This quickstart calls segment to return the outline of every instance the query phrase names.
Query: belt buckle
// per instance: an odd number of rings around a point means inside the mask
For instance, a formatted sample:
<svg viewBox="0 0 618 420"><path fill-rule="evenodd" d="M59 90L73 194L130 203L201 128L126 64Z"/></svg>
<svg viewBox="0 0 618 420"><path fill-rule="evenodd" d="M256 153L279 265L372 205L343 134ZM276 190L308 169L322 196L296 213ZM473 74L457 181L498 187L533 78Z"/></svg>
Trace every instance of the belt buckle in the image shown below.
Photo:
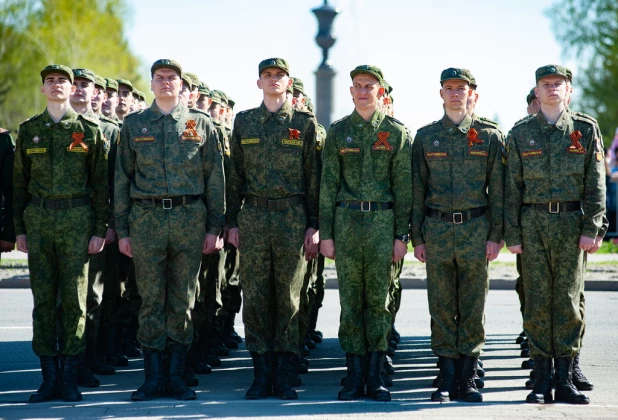
<svg viewBox="0 0 618 420"><path fill-rule="evenodd" d="M463 214L460 212L456 212L458 213L453 213L453 223L456 224L462 224L463 222ZM457 217L458 215L459 219L458 221Z"/></svg>
<svg viewBox="0 0 618 420"><path fill-rule="evenodd" d="M361 201L360 204L361 204L360 207L361 212L370 212L371 210L371 202L367 202ZM367 204L367 208L365 210L364 206L365 202Z"/></svg>
<svg viewBox="0 0 618 420"><path fill-rule="evenodd" d="M162 201L163 209L168 210L172 209L173 205L172 204L172 199L170 198L166 198L168 199L162 199Z"/></svg>
<svg viewBox="0 0 618 420"><path fill-rule="evenodd" d="M53 209L58 210L62 210L62 200L60 199L54 199L53 202Z"/></svg>
<svg viewBox="0 0 618 420"><path fill-rule="evenodd" d="M559 213L560 209L560 203L558 202L550 202L549 205L549 213L550 213L554 214ZM552 205L555 205L555 211L553 211Z"/></svg>

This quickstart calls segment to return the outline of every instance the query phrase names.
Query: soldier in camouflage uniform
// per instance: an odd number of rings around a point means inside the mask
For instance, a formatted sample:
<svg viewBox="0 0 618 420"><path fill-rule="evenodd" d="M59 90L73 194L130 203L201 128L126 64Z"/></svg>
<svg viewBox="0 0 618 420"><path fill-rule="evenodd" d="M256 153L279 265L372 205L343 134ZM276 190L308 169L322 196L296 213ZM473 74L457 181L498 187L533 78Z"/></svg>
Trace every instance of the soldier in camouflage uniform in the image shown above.
<svg viewBox="0 0 618 420"><path fill-rule="evenodd" d="M210 90L207 84L201 81L198 88L199 97L196 103L196 107L204 112L208 112L211 104L210 94Z"/></svg>
<svg viewBox="0 0 618 420"><path fill-rule="evenodd" d="M544 403L553 401L552 382L556 387L555 400L578 404L589 404L589 398L577 390L573 383L573 362L579 351L584 324L581 303L586 252L595 251L602 241L605 207L605 185L602 140L596 120L584 115L571 112L566 106L570 75L567 69L558 65L547 65L536 70L536 95L541 103L541 111L516 123L509 135L505 201L505 239L511 253L521 254L523 283L525 296L524 325L534 363L536 381L533 390L525 400L530 403Z"/></svg>
<svg viewBox="0 0 618 420"><path fill-rule="evenodd" d="M342 400L356 399L364 395L363 377L367 376L367 396L379 401L391 401L390 393L383 385L382 374L392 319L388 308L392 263L401 260L407 252L409 214L412 202L411 191L410 145L403 124L379 111L379 102L384 93L382 71L375 66L360 65L350 73L353 85L350 89L356 108L351 115L332 124L325 141L320 202L321 252L327 258L336 259L341 309L339 339L348 361L348 379L337 397Z"/></svg>
<svg viewBox="0 0 618 420"><path fill-rule="evenodd" d="M2 199L2 212L0 220L0 252L11 252L15 246L15 233L13 219L13 187L12 183L13 175L14 146L13 141L8 130L0 128L0 199Z"/></svg>
<svg viewBox="0 0 618 420"><path fill-rule="evenodd" d="M133 105L134 100L133 96L133 92L134 88L132 84L129 80L123 79L117 79L118 87L118 104L116 108L116 115L119 120L123 121L125 116L129 114Z"/></svg>
<svg viewBox="0 0 618 420"><path fill-rule="evenodd" d="M186 386L183 378L187 351L193 339L190 311L194 304L201 255L217 251L221 246L218 236L224 223L224 178L220 152L217 146L217 137L211 122L201 111L187 109L178 98L182 83L182 68L173 60L163 59L155 62L151 68L152 81L151 86L156 98L151 107L128 116L122 129L118 150L115 179L115 217L120 251L134 260L137 283L142 302L139 314L138 338L144 350L145 382L132 396L132 400L147 400L159 395L163 386L163 353L169 351L169 390L176 399L195 399L195 393Z"/></svg>
<svg viewBox="0 0 618 420"><path fill-rule="evenodd" d="M502 135L495 125L473 118L466 109L466 103L471 92L469 71L450 67L442 72L440 94L444 102L445 113L442 119L419 129L413 144L413 190L414 200L411 222L411 230L415 256L419 261L427 263L427 283L432 335L432 349L439 358L441 380L437 391L430 396L433 401L449 401L458 395L466 402L483 401L474 381L478 358L485 340L484 321L484 308L488 287L488 262L496 258L500 249L503 221L503 169L501 159Z"/></svg>
<svg viewBox="0 0 618 420"><path fill-rule="evenodd" d="M118 95L118 82L114 79L109 78L105 78L106 83L105 92L107 96L101 107L101 111L104 116L118 122L119 120L116 114L116 109L118 105L119 100Z"/></svg>
<svg viewBox="0 0 618 420"><path fill-rule="evenodd" d="M293 388L297 380L292 361L298 350L299 325L298 317L300 293L305 269L305 257L312 259L317 255L318 199L319 193L318 172L315 148L316 126L315 119L305 113L293 111L286 98L286 90L292 85L287 61L279 58L263 60L259 65L258 87L263 91L264 101L260 107L239 113L236 117L231 144L230 175L227 193L228 201L227 224L229 228L229 242L239 250L241 277L244 296L243 315L247 348L251 351L254 367L254 380L246 395L246 399L261 399L272 391L273 382L276 395L284 399L296 399L297 395Z"/></svg>
<svg viewBox="0 0 618 420"><path fill-rule="evenodd" d="M77 388L77 372L85 346L86 302L88 290L88 266L89 254L96 254L103 249L108 217L107 165L103 143L103 137L97 121L77 113L70 108L70 94L74 91L72 70L62 65L50 65L41 72L43 93L47 99L47 110L21 124L17 141L14 168L14 203L17 246L20 251L28 253L31 287L34 299L33 322L33 350L40 359L44 382L37 392L30 397L31 402L47 401L61 394L64 401L78 401L82 398ZM58 295L62 298L58 308L61 312L63 333L59 344L56 322ZM60 373L60 358L65 359Z"/></svg>

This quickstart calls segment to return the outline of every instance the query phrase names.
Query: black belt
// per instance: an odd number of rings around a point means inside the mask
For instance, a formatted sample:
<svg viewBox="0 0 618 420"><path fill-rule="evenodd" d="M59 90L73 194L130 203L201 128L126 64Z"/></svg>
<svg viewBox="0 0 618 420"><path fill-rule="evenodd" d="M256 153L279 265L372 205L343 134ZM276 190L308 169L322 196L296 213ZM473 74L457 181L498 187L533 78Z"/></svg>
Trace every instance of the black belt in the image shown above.
<svg viewBox="0 0 618 420"><path fill-rule="evenodd" d="M174 207L185 205L192 204L200 200L200 195L188 195L184 196L180 196L168 198L158 199L136 199L136 201L142 204L158 207L162 206L166 210L172 209Z"/></svg>
<svg viewBox="0 0 618 420"><path fill-rule="evenodd" d="M267 210L281 211L286 209L303 203L303 196L299 195L292 196L287 198L279 199L266 199L262 198L252 195L247 195L245 199L245 204L248 204L252 206L264 208L269 209Z"/></svg>
<svg viewBox="0 0 618 420"><path fill-rule="evenodd" d="M48 209L59 210L85 206L89 204L90 200L89 196L85 196L73 199L43 199L38 197L32 196L30 202L30 204Z"/></svg>
<svg viewBox="0 0 618 420"><path fill-rule="evenodd" d="M546 211L550 213L555 213L577 211L581 210L581 201L570 201L568 202L561 202L539 203L527 203L523 206L529 207L533 207L537 210L542 211Z"/></svg>
<svg viewBox="0 0 618 420"><path fill-rule="evenodd" d="M442 212L426 207L426 216L437 220L447 222L451 222L455 224L461 224L475 218L482 216L486 212L486 207L480 207L471 209L466 211L454 212Z"/></svg>
<svg viewBox="0 0 618 420"><path fill-rule="evenodd" d="M352 210L359 210L363 212L368 212L382 210L386 210L393 209L393 202L381 202L359 201L342 201L337 203L337 207L346 208Z"/></svg>

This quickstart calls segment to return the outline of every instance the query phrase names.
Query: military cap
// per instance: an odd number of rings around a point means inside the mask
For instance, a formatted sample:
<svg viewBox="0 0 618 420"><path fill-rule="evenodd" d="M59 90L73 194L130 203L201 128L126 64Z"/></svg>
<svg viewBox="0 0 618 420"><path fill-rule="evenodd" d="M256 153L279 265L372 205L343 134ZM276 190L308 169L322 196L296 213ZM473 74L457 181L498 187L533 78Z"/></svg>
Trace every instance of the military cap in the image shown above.
<svg viewBox="0 0 618 420"><path fill-rule="evenodd" d="M294 91L293 84L289 84L286 88L286 91L293 95Z"/></svg>
<svg viewBox="0 0 618 420"><path fill-rule="evenodd" d="M289 65L287 61L281 58L271 58L264 60L259 63L259 77L264 69L272 67L278 68L286 72L289 77L290 72L289 71Z"/></svg>
<svg viewBox="0 0 618 420"><path fill-rule="evenodd" d="M106 89L109 89L117 92L118 90L118 84L117 80L109 78L105 78L106 84Z"/></svg>
<svg viewBox="0 0 618 420"><path fill-rule="evenodd" d="M183 82L183 84L187 85L190 91L193 90L193 81L191 77L186 74L188 73L183 73L181 76L181 78Z"/></svg>
<svg viewBox="0 0 618 420"><path fill-rule="evenodd" d="M210 91L208 87L204 82L200 81L198 87L198 93L201 95L209 96L210 95Z"/></svg>
<svg viewBox="0 0 618 420"><path fill-rule="evenodd" d="M213 104L215 103L221 105L223 104L222 99L220 95L217 90L212 90L211 89L209 98L211 99Z"/></svg>
<svg viewBox="0 0 618 420"><path fill-rule="evenodd" d="M220 104L221 103L223 105L227 105L227 103L228 99L226 94L223 91L219 90L214 90L219 96L221 100Z"/></svg>
<svg viewBox="0 0 618 420"><path fill-rule="evenodd" d="M572 83L572 72L568 67L564 67L567 75L568 80Z"/></svg>
<svg viewBox="0 0 618 420"><path fill-rule="evenodd" d="M393 89L391 85L385 80L383 82L383 86L385 89L385 91L386 95L390 96L390 92L391 93Z"/></svg>
<svg viewBox="0 0 618 420"><path fill-rule="evenodd" d="M120 85L124 85L130 88L130 91L133 92L134 88L132 84L129 80L125 79L117 79L118 87L120 87Z"/></svg>
<svg viewBox="0 0 618 420"><path fill-rule="evenodd" d="M526 98L527 104L529 105L536 97L535 89L533 88L532 88Z"/></svg>
<svg viewBox="0 0 618 420"><path fill-rule="evenodd" d="M160 59L155 61L151 67L151 77L153 77L156 70L164 68L170 69L176 71L181 78L183 73L182 68L179 63L174 60L166 59Z"/></svg>
<svg viewBox="0 0 618 420"><path fill-rule="evenodd" d="M476 90L478 85L477 85L475 77L472 74L470 70L466 69L461 69L468 77L470 85L471 88L475 90Z"/></svg>
<svg viewBox="0 0 618 420"><path fill-rule="evenodd" d="M301 79L293 77L293 89L294 91L298 91L304 95L304 85Z"/></svg>
<svg viewBox="0 0 618 420"><path fill-rule="evenodd" d="M199 87L199 78L195 73L191 73L187 72L188 73L184 73L191 79L192 83L191 84L193 88L198 87Z"/></svg>
<svg viewBox="0 0 618 420"><path fill-rule="evenodd" d="M382 87L384 84L384 79L382 71L378 67L370 65L360 65L350 72L351 79L353 80L356 75L361 74L368 74L376 78L379 82Z"/></svg>
<svg viewBox="0 0 618 420"><path fill-rule="evenodd" d="M306 100L305 104L306 104L308 110L313 113L314 108L310 97L306 96L305 98Z"/></svg>
<svg viewBox="0 0 618 420"><path fill-rule="evenodd" d="M235 101L233 101L229 96L228 98L228 102L227 100L228 106L229 107L233 109L235 105Z"/></svg>
<svg viewBox="0 0 618 420"><path fill-rule="evenodd" d="M95 75L95 87L100 87L98 88L106 89L107 85L106 79L98 75Z"/></svg>
<svg viewBox="0 0 618 420"><path fill-rule="evenodd" d="M68 67L63 65L56 64L52 64L44 68L40 73L43 84L46 76L53 73L58 73L66 75L69 79L72 85L73 81L73 74L72 70Z"/></svg>
<svg viewBox="0 0 618 420"><path fill-rule="evenodd" d="M537 69L535 73L536 77L536 82L537 82L544 77L549 76L560 76L570 81L571 72L566 69L565 67L558 65L553 64L549 64L541 67Z"/></svg>
<svg viewBox="0 0 618 420"><path fill-rule="evenodd" d="M86 79L90 81L94 84L96 81L96 77L94 73L90 70L81 68L79 69L72 69L74 79L81 78Z"/></svg>
<svg viewBox="0 0 618 420"><path fill-rule="evenodd" d="M470 79L470 74L468 70L457 68L449 68L442 71L440 78L440 83L443 84L447 80L457 79L466 81L468 84L472 85L472 81Z"/></svg>
<svg viewBox="0 0 618 420"><path fill-rule="evenodd" d="M145 98L145 93L141 92L143 91L138 91L139 99L141 101L145 101L146 97Z"/></svg>

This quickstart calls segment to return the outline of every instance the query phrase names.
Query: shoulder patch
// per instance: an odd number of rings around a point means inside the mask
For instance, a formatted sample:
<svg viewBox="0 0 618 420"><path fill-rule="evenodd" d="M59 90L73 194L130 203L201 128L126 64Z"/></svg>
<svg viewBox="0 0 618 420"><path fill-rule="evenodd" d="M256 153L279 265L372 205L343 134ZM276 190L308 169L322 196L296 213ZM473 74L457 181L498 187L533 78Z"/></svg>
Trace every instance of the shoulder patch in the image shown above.
<svg viewBox="0 0 618 420"><path fill-rule="evenodd" d="M97 126L99 125L99 121L93 118L82 114L78 114L78 118L80 118L97 125Z"/></svg>
<svg viewBox="0 0 618 420"><path fill-rule="evenodd" d="M27 123L31 121L33 121L37 119L43 115L42 112L41 114L37 114L23 121L20 125L23 124Z"/></svg>
<svg viewBox="0 0 618 420"><path fill-rule="evenodd" d="M386 115L387 118L391 121L392 121L397 124L401 125L405 127L405 124L397 119L393 117Z"/></svg>
<svg viewBox="0 0 618 420"><path fill-rule="evenodd" d="M308 110L302 110L300 111L294 110L294 112L298 112L300 113L307 114L312 117L315 118L315 114Z"/></svg>
<svg viewBox="0 0 618 420"><path fill-rule="evenodd" d="M536 117L537 114L532 114L523 118L516 122L515 123L513 126L514 127L527 123Z"/></svg>
<svg viewBox="0 0 618 420"><path fill-rule="evenodd" d="M189 111L191 113L197 113L203 115L208 116L209 120L211 118L209 114L206 112L197 108L190 108Z"/></svg>
<svg viewBox="0 0 618 420"><path fill-rule="evenodd" d="M582 121L587 122L593 125L598 125L598 123L596 119L591 116L581 112L572 112L573 118L579 121Z"/></svg>
<svg viewBox="0 0 618 420"><path fill-rule="evenodd" d="M331 128L347 119L349 116L350 115L346 116L338 120L333 122L332 124L331 122Z"/></svg>
<svg viewBox="0 0 618 420"><path fill-rule="evenodd" d="M119 126L120 126L129 119L141 114L144 110L138 110L140 111L135 111L130 113L126 115L122 121L123 122L119 122Z"/></svg>
<svg viewBox="0 0 618 420"><path fill-rule="evenodd" d="M482 116L476 116L476 120L480 122L481 123L492 126L495 128L499 128L499 124L498 123L494 121L489 119Z"/></svg>
<svg viewBox="0 0 618 420"><path fill-rule="evenodd" d="M440 120L436 120L417 129L417 133L434 125L441 121Z"/></svg>

